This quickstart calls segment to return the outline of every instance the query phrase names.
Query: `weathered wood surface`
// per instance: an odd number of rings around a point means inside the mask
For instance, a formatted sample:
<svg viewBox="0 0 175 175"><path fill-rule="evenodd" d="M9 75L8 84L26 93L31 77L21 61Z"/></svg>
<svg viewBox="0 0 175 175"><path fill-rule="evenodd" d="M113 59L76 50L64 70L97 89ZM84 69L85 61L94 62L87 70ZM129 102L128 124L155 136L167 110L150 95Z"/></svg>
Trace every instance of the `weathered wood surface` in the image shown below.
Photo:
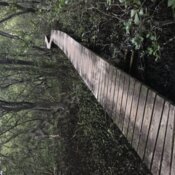
<svg viewBox="0 0 175 175"><path fill-rule="evenodd" d="M73 65L96 98L120 129L136 151L140 157L146 164L153 174L158 175L175 175L175 106L158 95L152 90L147 87L120 70L111 65L88 49L83 46L66 34L60 31L52 30L50 40L49 42L46 36L45 40L48 49L51 47L51 43L54 42L65 54L69 58Z"/></svg>

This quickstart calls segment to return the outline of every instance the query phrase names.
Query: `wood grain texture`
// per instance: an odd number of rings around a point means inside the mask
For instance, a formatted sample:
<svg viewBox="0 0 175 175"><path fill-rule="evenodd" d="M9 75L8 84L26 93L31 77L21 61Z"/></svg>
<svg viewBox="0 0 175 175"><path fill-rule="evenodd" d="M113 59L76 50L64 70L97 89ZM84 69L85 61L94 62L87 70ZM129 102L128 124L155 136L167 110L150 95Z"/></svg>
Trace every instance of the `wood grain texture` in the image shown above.
<svg viewBox="0 0 175 175"><path fill-rule="evenodd" d="M45 41L48 49L50 49L52 41L62 50L72 63L84 82L94 95L99 103L103 106L106 111L126 137L141 158L154 175L175 175L175 106L168 101L161 97L155 92L128 75L119 69L111 65L106 61L91 51L80 44L64 32L52 30L49 42L46 36Z"/></svg>

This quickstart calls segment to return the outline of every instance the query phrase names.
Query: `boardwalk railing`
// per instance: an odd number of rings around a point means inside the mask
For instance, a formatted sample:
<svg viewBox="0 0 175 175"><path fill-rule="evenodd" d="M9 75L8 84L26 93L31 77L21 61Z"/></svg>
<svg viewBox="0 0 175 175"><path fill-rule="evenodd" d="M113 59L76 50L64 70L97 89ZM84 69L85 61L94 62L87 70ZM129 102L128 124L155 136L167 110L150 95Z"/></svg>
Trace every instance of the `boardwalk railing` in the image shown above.
<svg viewBox="0 0 175 175"><path fill-rule="evenodd" d="M159 174L164 175L175 175L175 106L168 101L161 97L155 92L117 68L111 65L88 49L77 42L65 33L64 32L52 30L49 42L46 36L45 41L49 49L53 41L65 54L70 60L84 81L96 98L123 133L140 157L151 171L155 175Z"/></svg>

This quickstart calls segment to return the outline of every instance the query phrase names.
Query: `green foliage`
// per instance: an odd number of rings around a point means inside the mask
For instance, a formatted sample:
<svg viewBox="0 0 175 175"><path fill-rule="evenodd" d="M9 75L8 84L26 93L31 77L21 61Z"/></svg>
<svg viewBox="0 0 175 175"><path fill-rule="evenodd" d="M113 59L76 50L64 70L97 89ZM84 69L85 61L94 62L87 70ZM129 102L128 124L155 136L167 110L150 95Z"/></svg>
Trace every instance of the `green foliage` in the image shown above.
<svg viewBox="0 0 175 175"><path fill-rule="evenodd" d="M124 174L128 171L132 174L144 174L142 168L139 169L139 173L133 171L134 164L137 165L138 161L132 162L134 157L128 150L127 144L120 144L123 142L121 134L114 126L112 122L106 115L87 90L76 77L78 76L71 67L69 63L65 61L64 56L54 50L49 51L45 49L45 45L43 41L44 35L50 33L50 29L57 28L66 32L99 54L103 54L111 60L112 57L117 63L119 56L122 60L126 51L137 51L147 56L153 57L156 59L160 58L160 52L161 48L157 31L158 27L155 22L149 11L140 0L135 0L101 0L97 1L89 0L79 0L75 1L69 0L55 0L51 1L45 0L34 3L36 1L26 1L26 2L11 0L9 6L5 7L1 7L0 16L1 19L21 10L15 4L25 5L36 10L35 14L26 14L22 16L17 16L1 24L0 30L8 33L7 37L0 36L0 50L1 54L0 75L0 113L0 156L2 169L8 175L31 174L39 175L42 174L61 174L60 170L64 169L65 173L70 174L73 166L81 170L81 172L93 174ZM21 110L15 111L19 106L18 102L24 102L33 103L41 108L21 108ZM82 165L76 166L70 157L71 154L76 155ZM168 6L175 9L174 0L168 0ZM2 62L9 59L17 60L12 64ZM60 109L57 105L58 101L65 105ZM29 63L17 64L18 61L29 61ZM4 111L3 102L9 102ZM6 108L10 106L14 108L9 111Z"/></svg>
<svg viewBox="0 0 175 175"><path fill-rule="evenodd" d="M139 50L141 48L144 38L140 35L136 35L135 37L131 39L131 42L134 46L136 50Z"/></svg>
<svg viewBox="0 0 175 175"><path fill-rule="evenodd" d="M59 172L64 164L63 153L64 147L59 135L57 123L60 117L64 115L67 111L67 109L63 112L59 114L57 105L62 99L62 95L66 93L61 91L63 85L64 81L59 77L63 77L63 72L65 69L65 62L58 60L64 58L62 54L55 55L55 50L50 51L45 49L44 36L47 32L48 28L41 17L41 13L52 10L51 3L44 1L41 3L31 4L36 1L21 2L17 1L7 1L11 4L6 7L1 7L0 16L1 20L21 10L15 5L25 5L32 8L34 6L38 11L33 14L27 14L20 16L16 16L0 24L0 31L6 32L6 36L0 35L0 104L0 169L5 174L11 175L32 174L38 175L46 173L52 173ZM25 107L24 103L28 104L32 103L40 106L36 109ZM47 102L47 106L43 105Z"/></svg>
<svg viewBox="0 0 175 175"><path fill-rule="evenodd" d="M113 0L106 0L107 5L111 6L110 5L112 4Z"/></svg>
<svg viewBox="0 0 175 175"><path fill-rule="evenodd" d="M74 32L74 36L78 38L84 42L86 46L93 48L100 47L105 49L109 48L110 52L112 52L110 56L112 59L116 59L118 51L122 49L123 45L128 46L126 45L131 45L134 49L143 53L149 57L151 57L155 60L159 59L161 52L160 53L161 47L159 42L159 38L157 34L157 28L153 22L153 18L150 14L150 12L144 4L146 3L138 0L124 0L119 2L114 0L107 0L104 6L99 3L88 2L85 6L85 8L82 8L83 1L77 2L82 5L78 6L74 4L76 3L71 2L64 8L60 10L60 14L58 20L61 26L62 30L66 31L71 33ZM70 9L68 13L65 13L66 8ZM118 42L121 43L121 49L119 44L115 44ZM80 9L76 11L76 15L74 9ZM153 41L152 36L156 36ZM114 22L113 23L114 19L119 21ZM111 26L107 29L107 25ZM108 44L111 40L112 44ZM75 26L75 20L77 21ZM149 45L145 46L145 43ZM116 52L116 47L118 49ZM141 50L144 48L144 51ZM106 7L106 11L104 10ZM100 54L101 52L97 53Z"/></svg>
<svg viewBox="0 0 175 175"><path fill-rule="evenodd" d="M140 1L136 1L132 3L134 3L138 5L137 8L131 8L130 13L130 18L126 21L124 22L124 26L126 33L126 34L130 36L130 41L133 45L136 50L140 50L142 48L144 40L149 40L149 46L146 51L146 53L150 56L151 56L155 57L156 61L159 57L160 59L160 51L159 53L160 47L158 41L158 40L153 29L152 32L150 28L146 28L146 24L147 25L152 21L150 20L149 19L149 15L146 9L145 7L145 9L141 6L140 5ZM132 6L132 5L128 3L132 1L127 2L126 1L127 4ZM146 38L145 36L146 34ZM150 25L151 27L151 24Z"/></svg>
<svg viewBox="0 0 175 175"><path fill-rule="evenodd" d="M175 7L175 0L168 0L168 7L169 7L173 8L174 11Z"/></svg>
<svg viewBox="0 0 175 175"><path fill-rule="evenodd" d="M152 55L156 57L156 60L160 58L160 46L158 42L157 36L151 33L148 33L146 37L148 39L151 41L151 46L147 48L147 51L149 55Z"/></svg>
<svg viewBox="0 0 175 175"><path fill-rule="evenodd" d="M119 0L120 3L125 4L125 7L127 7L131 5L134 6L138 6L139 5L140 6L141 5L141 1L139 0Z"/></svg>

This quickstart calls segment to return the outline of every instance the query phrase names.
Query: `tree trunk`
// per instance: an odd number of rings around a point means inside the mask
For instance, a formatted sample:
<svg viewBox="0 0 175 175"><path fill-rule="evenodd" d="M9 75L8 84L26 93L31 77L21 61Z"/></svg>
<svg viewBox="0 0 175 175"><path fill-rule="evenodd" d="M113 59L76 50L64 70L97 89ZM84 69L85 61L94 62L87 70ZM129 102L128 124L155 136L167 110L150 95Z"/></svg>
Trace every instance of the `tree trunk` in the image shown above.
<svg viewBox="0 0 175 175"><path fill-rule="evenodd" d="M8 6L10 5L6 2L0 2L0 6Z"/></svg>
<svg viewBox="0 0 175 175"><path fill-rule="evenodd" d="M60 109L64 110L65 109L65 105L63 103L59 103L43 102L36 102L38 103L27 102L21 101L23 102L16 102L4 101L0 100L0 107L1 111L6 112L18 112L24 110L34 110L47 111L51 111Z"/></svg>
<svg viewBox="0 0 175 175"><path fill-rule="evenodd" d="M4 59L0 59L0 64L11 65L9 64L16 65L31 66L35 66L34 62L30 61L22 60L10 59L6 58Z"/></svg>
<svg viewBox="0 0 175 175"><path fill-rule="evenodd" d="M35 12L30 9L25 10L20 12L17 12L8 16L8 17L3 18L5 19L0 20L0 24L13 18L17 16L21 15L32 12Z"/></svg>

